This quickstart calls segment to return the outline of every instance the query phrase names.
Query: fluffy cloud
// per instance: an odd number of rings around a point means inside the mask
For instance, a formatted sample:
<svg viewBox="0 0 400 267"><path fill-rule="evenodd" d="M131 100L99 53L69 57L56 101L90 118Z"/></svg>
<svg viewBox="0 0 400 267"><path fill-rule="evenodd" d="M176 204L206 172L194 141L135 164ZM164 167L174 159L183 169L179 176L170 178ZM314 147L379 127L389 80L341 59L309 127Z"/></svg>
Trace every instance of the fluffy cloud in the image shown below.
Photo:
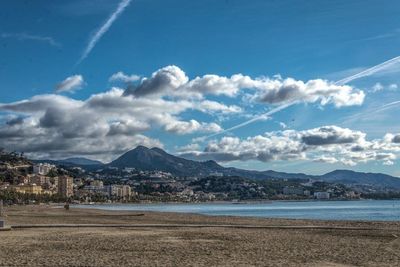
<svg viewBox="0 0 400 267"><path fill-rule="evenodd" d="M234 97L241 97L246 94L254 106L268 104L285 104L293 102L317 102L323 105L330 103L338 107L362 104L364 92L349 86L339 86L323 80L299 81L289 78L284 80L280 77L268 78L253 78L241 74L237 74L227 77L209 74L191 79L178 66L167 66L156 71L151 76L129 85L128 89L113 88L105 92L92 95L88 99L78 100L66 96L54 94L40 95L21 101L0 104L0 110L13 118L2 118L0 126L0 145L7 149L47 155L52 157L74 155L98 155L99 159L105 160L139 144L163 146L160 141L146 137L145 133L152 129L179 135L202 133L223 133L223 128L214 121L228 118L234 114L246 115L243 107L232 104ZM288 131L278 134L253 137L243 141L235 138L227 137L220 142L211 143L207 149L197 155L213 155L221 160L248 159L256 158L262 161L305 158L311 147L329 146L333 144L348 145L353 142L362 145L358 140L366 139L364 134L356 132L346 132L338 128L329 127L303 133ZM82 75L74 75L57 84L57 92L68 92L81 88L84 83ZM111 82L118 80L130 83L140 77L119 72L110 77ZM228 98L229 105L220 101ZM357 150L352 153L362 153Z"/></svg>
<svg viewBox="0 0 400 267"><path fill-rule="evenodd" d="M364 92L347 85L339 85L320 79L312 80L305 82L288 78L283 80L278 78L279 79L271 80L267 79L260 82L260 91L256 94L255 99L259 101L273 104L276 103L287 103L300 101L312 103L316 102L320 102L321 105L325 105L331 103L337 107L359 105L363 103L365 96Z"/></svg>
<svg viewBox="0 0 400 267"><path fill-rule="evenodd" d="M396 84L391 84L388 86L389 90L394 91L396 91L398 89L398 85Z"/></svg>
<svg viewBox="0 0 400 267"><path fill-rule="evenodd" d="M211 159L223 162L226 161L245 160L258 160L264 162L284 160L309 160L328 163L340 163L348 165L355 165L362 162L375 161L380 161L384 164L389 165L397 158L396 154L400 151L400 145L396 143L394 135L388 136L380 140L366 140L366 134L361 132L335 126L326 126L302 131L290 130L266 133L266 134L247 138L243 140L236 137L224 137L218 141L211 141L202 152L194 147L192 151L186 149L180 155L190 158L195 158L204 160Z"/></svg>
<svg viewBox="0 0 400 267"><path fill-rule="evenodd" d="M137 97L148 96L173 96L183 98L202 98L207 95L225 95L230 97L234 97L242 90L251 90L255 91L252 99L259 102L271 104L281 104L293 102L307 102L311 103L318 102L323 105L331 103L337 107L359 105L363 103L365 96L364 92L347 85L339 85L320 79L312 80L305 82L291 78L283 79L279 77L272 79L263 77L254 79L248 76L240 74L236 74L229 77L225 77L212 74L208 74L201 77L196 77L191 80L186 76L185 72L176 66L167 66L153 73L150 78L144 78L138 86L134 86L125 92L128 95L133 95Z"/></svg>
<svg viewBox="0 0 400 267"><path fill-rule="evenodd" d="M239 113L242 112L242 108L238 106L234 105L229 105L229 106L222 104L218 102L208 100L204 100L204 101L199 102L196 107L199 110L205 113L209 112L211 113L215 112L225 114Z"/></svg>
<svg viewBox="0 0 400 267"><path fill-rule="evenodd" d="M372 92L375 93L383 90L384 88L384 86L380 83L376 83L372 88Z"/></svg>
<svg viewBox="0 0 400 267"><path fill-rule="evenodd" d="M57 93L68 92L72 92L78 89L81 89L84 83L84 80L82 75L74 75L69 77L68 77L64 80L56 85L55 92Z"/></svg>
<svg viewBox="0 0 400 267"><path fill-rule="evenodd" d="M189 134L194 132L198 132L213 133L221 131L222 129L218 124L214 123L199 123L198 121L191 119L193 120L187 121L180 121L174 120L169 123L165 125L165 130L169 132L180 134Z"/></svg>
<svg viewBox="0 0 400 267"><path fill-rule="evenodd" d="M372 86L371 91L372 93L376 93L385 90L392 91L396 91L398 89L398 85L394 83L392 84L386 85L386 86L379 82Z"/></svg>
<svg viewBox="0 0 400 267"><path fill-rule="evenodd" d="M128 83L140 80L140 76L134 74L130 75L128 75L120 71L121 72L114 73L109 79L110 82L114 82L121 81L127 83Z"/></svg>
<svg viewBox="0 0 400 267"><path fill-rule="evenodd" d="M350 144L355 143L357 144L361 142L365 139L366 134L361 132L348 129L341 128L336 126L327 126L300 132L298 133L301 140L304 144L311 146L316 146L338 144Z"/></svg>
<svg viewBox="0 0 400 267"><path fill-rule="evenodd" d="M23 151L40 156L63 157L71 155L98 155L99 159L108 160L139 144L163 147L160 141L151 139L145 136L145 132L153 128L180 135L201 132L208 133L223 130L218 124L211 122L201 122L193 119L186 121L181 119L178 115L189 110L197 110L201 112L221 113L238 112L237 108L221 104L217 105L213 102L179 100L173 101L160 98L137 98L131 95L124 95L124 89L114 88L109 91L93 95L85 100L76 100L69 97L58 95L38 95L26 100L19 101L12 103L0 104L0 110L14 113L12 117L4 120L4 124L0 126L0 146L4 147L9 150ZM206 110L208 106L212 107L210 111Z"/></svg>
<svg viewBox="0 0 400 267"><path fill-rule="evenodd" d="M386 141L390 143L390 142L398 144L400 144L400 133L398 134L392 134L388 133L387 135L386 133L385 139Z"/></svg>
<svg viewBox="0 0 400 267"><path fill-rule="evenodd" d="M143 79L139 86L128 89L126 92L127 95L131 94L138 97L143 96L153 95L172 94L178 88L188 82L188 78L183 71L179 68L175 66L167 66L153 73L151 77Z"/></svg>
<svg viewBox="0 0 400 267"><path fill-rule="evenodd" d="M13 116L13 117L7 120L6 123L9 126L18 125L23 123L24 122L24 118L19 116Z"/></svg>

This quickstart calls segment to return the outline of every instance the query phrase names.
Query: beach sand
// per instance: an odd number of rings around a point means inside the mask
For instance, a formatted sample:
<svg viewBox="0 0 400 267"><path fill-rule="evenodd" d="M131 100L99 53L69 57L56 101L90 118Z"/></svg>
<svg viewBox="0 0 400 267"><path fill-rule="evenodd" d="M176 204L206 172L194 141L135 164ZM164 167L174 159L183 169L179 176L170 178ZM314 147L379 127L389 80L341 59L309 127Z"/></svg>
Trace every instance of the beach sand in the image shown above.
<svg viewBox="0 0 400 267"><path fill-rule="evenodd" d="M8 207L6 220L9 225L44 224L161 224L161 227L143 228L137 227L39 228L14 229L10 231L0 232L0 266L400 266L400 222L356 222L301 220L266 219L221 216L217 217L187 214L149 212L121 212L86 209L73 209L66 211L58 206L18 206ZM327 229L229 228L215 226L228 224L233 225L268 226L320 226L374 228L367 230ZM210 227L168 227L168 224L206 224Z"/></svg>

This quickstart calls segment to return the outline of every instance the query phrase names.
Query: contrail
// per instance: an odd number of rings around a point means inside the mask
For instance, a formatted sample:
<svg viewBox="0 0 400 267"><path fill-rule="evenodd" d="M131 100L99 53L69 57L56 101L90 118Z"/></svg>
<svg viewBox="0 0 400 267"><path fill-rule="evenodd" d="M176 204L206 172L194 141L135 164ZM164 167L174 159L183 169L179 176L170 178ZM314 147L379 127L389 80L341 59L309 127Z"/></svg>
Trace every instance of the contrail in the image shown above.
<svg viewBox="0 0 400 267"><path fill-rule="evenodd" d="M223 134L230 131L240 128L257 121L266 119L269 116L284 109L288 108L288 107L293 105L298 102L290 102L292 103L285 104L277 107L271 110L266 113L255 117L251 119L240 124L236 125L232 127L213 134L200 138L201 140L205 140L212 137Z"/></svg>
<svg viewBox="0 0 400 267"><path fill-rule="evenodd" d="M89 41L89 42L81 57L77 63L77 65L81 63L89 54L96 44L106 32L107 32L114 22L122 13L129 4L130 4L131 0L122 0L119 4L117 8L111 15L107 20L93 36Z"/></svg>
<svg viewBox="0 0 400 267"><path fill-rule="evenodd" d="M396 57L379 64L353 75L347 77L335 82L338 85L342 85L354 80L364 77L372 75L393 65L400 62L400 56ZM200 141L203 141L209 138L226 133L227 132L243 127L251 123L264 119L268 116L287 108L294 104L298 102L290 102L292 103L282 105L272 110L265 114L256 117L252 119L237 125L225 130L206 136L199 138ZM385 105L374 112L384 110L390 106L398 104L400 101L396 101Z"/></svg>
<svg viewBox="0 0 400 267"><path fill-rule="evenodd" d="M353 115L348 117L343 121L342 122L346 124L347 123L349 123L357 119L362 119L366 117L370 116L376 113L384 111L400 104L400 101L395 101L386 104L380 107L370 111L367 110L367 111Z"/></svg>
<svg viewBox="0 0 400 267"><path fill-rule="evenodd" d="M398 56L396 57L391 59L372 67L367 69L363 71L345 78L335 82L335 84L340 85L345 84L349 82L360 78L369 76L374 74L395 64L400 62L400 56Z"/></svg>

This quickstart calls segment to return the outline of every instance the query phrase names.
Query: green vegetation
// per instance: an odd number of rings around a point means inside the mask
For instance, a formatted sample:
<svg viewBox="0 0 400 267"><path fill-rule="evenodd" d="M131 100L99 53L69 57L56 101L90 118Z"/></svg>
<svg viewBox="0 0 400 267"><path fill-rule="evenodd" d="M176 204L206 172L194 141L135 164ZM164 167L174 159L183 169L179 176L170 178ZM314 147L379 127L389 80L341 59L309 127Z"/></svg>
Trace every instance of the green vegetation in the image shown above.
<svg viewBox="0 0 400 267"><path fill-rule="evenodd" d="M28 194L20 193L10 190L1 190L0 193L0 199L4 201L5 204L20 204L41 203L49 203L53 202L56 203L65 202L69 200L61 196L57 194L52 195L46 194Z"/></svg>

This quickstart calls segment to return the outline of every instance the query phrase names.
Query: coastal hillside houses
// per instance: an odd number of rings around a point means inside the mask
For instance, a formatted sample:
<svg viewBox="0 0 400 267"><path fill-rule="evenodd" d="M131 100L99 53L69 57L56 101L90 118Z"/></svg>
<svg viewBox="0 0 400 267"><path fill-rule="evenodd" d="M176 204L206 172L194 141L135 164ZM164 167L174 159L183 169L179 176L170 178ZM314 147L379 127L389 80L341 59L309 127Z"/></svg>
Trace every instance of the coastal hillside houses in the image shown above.
<svg viewBox="0 0 400 267"><path fill-rule="evenodd" d="M300 187L294 187L292 186L288 187L288 186L283 188L283 194L286 195L304 195L304 189Z"/></svg>
<svg viewBox="0 0 400 267"><path fill-rule="evenodd" d="M74 195L73 186L73 178L68 176L62 176L58 178L58 194L61 196L68 198L73 196Z"/></svg>
<svg viewBox="0 0 400 267"><path fill-rule="evenodd" d="M36 174L42 175L46 175L52 170L56 169L56 166L51 164L45 163L38 163L33 165L33 173Z"/></svg>
<svg viewBox="0 0 400 267"><path fill-rule="evenodd" d="M132 196L136 195L136 194L129 185L108 185L104 186L103 181L97 180L91 180L88 185L83 186L82 188L77 191L77 196L81 197L88 197L96 195L98 196L102 196L109 199L116 200L129 201Z"/></svg>
<svg viewBox="0 0 400 267"><path fill-rule="evenodd" d="M326 200L330 198L330 193L328 192L315 192L314 195L315 198L319 200Z"/></svg>
<svg viewBox="0 0 400 267"><path fill-rule="evenodd" d="M16 185L12 187L13 190L18 193L27 194L32 194L37 195L47 193L47 194L51 194L51 192L45 192L41 186L33 184L19 184L21 185Z"/></svg>
<svg viewBox="0 0 400 267"><path fill-rule="evenodd" d="M149 170L142 170L131 168L105 167L101 169L74 167L44 163L33 163L14 153L14 156L5 155L0 157L0 190L0 196L6 196L10 199L7 203L20 203L32 200L51 202L75 201L73 203L102 202L148 202L157 201L186 202L229 201L233 199L244 200L258 200L267 199L271 200L314 199L322 200L335 199L348 199L361 198L361 194L343 185L308 179L254 179L238 176L225 176L215 172L213 176L202 177L176 176L167 171Z"/></svg>

